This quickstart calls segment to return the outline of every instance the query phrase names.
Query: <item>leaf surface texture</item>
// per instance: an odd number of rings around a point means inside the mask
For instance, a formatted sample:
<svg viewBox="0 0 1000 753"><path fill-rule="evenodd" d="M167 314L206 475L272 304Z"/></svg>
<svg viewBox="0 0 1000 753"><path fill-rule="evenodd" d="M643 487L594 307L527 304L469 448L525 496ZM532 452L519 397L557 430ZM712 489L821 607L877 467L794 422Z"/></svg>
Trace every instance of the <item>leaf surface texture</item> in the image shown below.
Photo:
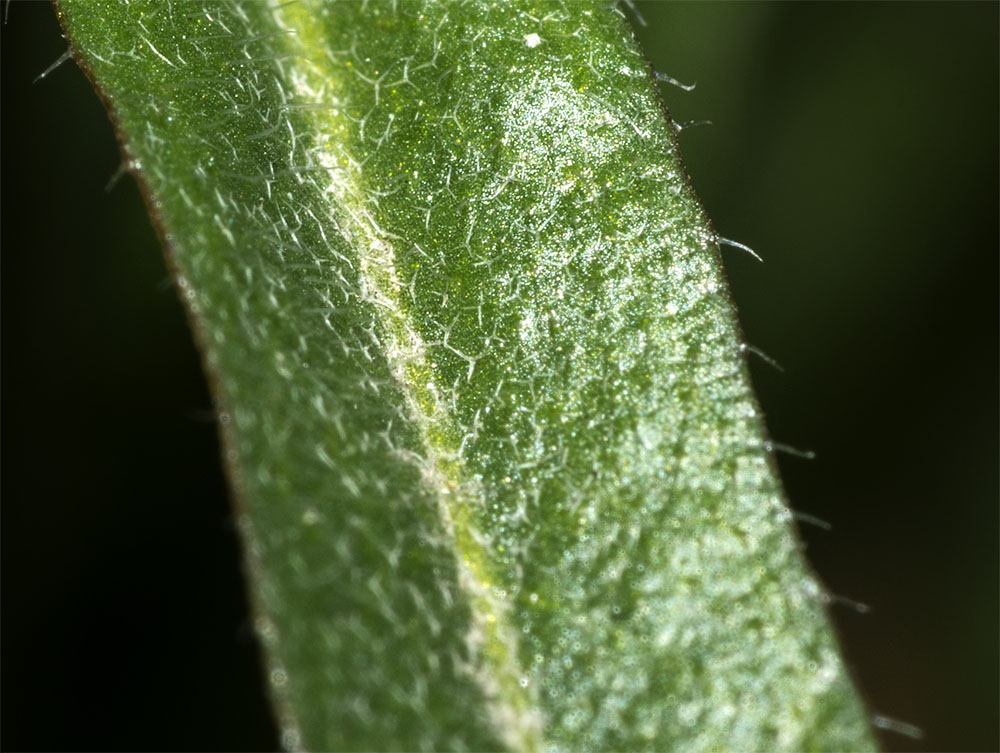
<svg viewBox="0 0 1000 753"><path fill-rule="evenodd" d="M286 746L320 749L705 750L841 750L873 747L870 732L825 616L822 590L802 563L749 380L715 235L681 165L674 130L624 16L604 2L325 3L65 2L58 6L74 48L107 101L162 234L215 387L269 670Z"/></svg>

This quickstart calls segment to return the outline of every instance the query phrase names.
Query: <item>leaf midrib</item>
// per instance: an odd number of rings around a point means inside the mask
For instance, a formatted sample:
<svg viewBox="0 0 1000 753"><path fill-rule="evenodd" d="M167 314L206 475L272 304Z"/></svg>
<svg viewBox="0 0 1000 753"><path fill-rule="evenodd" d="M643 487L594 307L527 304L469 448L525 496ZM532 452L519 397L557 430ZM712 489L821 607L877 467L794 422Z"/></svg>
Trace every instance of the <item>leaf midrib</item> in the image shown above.
<svg viewBox="0 0 1000 753"><path fill-rule="evenodd" d="M485 494L480 481L465 466L457 427L435 383L426 345L400 302L404 294L395 265L394 236L382 230L364 206L368 194L362 166L345 157L337 164L337 154L317 148L313 153L330 177L326 188L334 199L329 202L330 214L358 254L361 302L370 306L378 322L383 352L401 393L409 419L417 429L423 450L422 458L407 452L407 459L417 467L427 492L435 499L442 525L452 539L460 583L473 609L468 642L485 661L474 673L489 702L488 715L494 729L512 750L535 751L543 747L542 725L536 691L521 681L526 675L519 663L515 629L509 617L510 605L496 595L498 587L483 544L485 537L475 523L473 509L484 505ZM309 65L301 67L295 82L296 105L304 105L309 120L320 135L345 134L351 131L341 110L332 103L338 102L338 70L323 64L317 53L327 47L319 24L299 5L270 0L277 26L288 33L279 38L289 52L304 58ZM331 140L344 153L344 143Z"/></svg>

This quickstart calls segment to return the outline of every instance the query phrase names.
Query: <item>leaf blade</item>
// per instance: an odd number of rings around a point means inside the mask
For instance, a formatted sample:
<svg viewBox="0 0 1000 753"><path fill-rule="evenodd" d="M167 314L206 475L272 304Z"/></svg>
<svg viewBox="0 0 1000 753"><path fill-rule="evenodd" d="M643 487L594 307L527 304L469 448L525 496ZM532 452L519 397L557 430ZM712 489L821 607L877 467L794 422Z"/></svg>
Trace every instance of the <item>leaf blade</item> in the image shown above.
<svg viewBox="0 0 1000 753"><path fill-rule="evenodd" d="M286 745L320 747L618 748L797 749L871 746L870 736L823 613L819 589L800 561L747 376L713 231L690 188L648 71L623 22L604 4L407 6L216 4L105 6L113 34L74 2L67 24L112 103L163 227L223 405L228 405L233 473L247 508L244 524L277 694L284 702Z"/></svg>

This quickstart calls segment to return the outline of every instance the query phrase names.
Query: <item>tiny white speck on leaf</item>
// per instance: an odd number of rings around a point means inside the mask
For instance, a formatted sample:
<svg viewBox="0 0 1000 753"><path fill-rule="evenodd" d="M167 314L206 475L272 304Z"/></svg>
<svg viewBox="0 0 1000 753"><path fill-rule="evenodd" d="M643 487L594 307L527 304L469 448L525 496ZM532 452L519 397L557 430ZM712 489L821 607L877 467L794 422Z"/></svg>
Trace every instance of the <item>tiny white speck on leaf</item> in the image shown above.
<svg viewBox="0 0 1000 753"><path fill-rule="evenodd" d="M536 33L531 33L524 36L525 43L529 48L533 48L537 46L541 43L541 37Z"/></svg>

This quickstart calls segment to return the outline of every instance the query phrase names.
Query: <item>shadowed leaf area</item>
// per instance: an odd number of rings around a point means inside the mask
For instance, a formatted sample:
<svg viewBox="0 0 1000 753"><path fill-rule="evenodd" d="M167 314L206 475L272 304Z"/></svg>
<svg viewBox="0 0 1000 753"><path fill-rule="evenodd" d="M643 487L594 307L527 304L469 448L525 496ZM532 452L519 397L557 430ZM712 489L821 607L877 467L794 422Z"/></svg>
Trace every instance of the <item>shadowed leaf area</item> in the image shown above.
<svg viewBox="0 0 1000 753"><path fill-rule="evenodd" d="M110 3L67 0L58 9L75 51L106 100L161 232L213 383L283 744L289 748L391 750L854 750L873 747L865 714L846 674L824 612L825 595L802 561L745 366L741 338L720 263L718 239L691 188L651 73L619 8L604 2L420 3Z"/></svg>

